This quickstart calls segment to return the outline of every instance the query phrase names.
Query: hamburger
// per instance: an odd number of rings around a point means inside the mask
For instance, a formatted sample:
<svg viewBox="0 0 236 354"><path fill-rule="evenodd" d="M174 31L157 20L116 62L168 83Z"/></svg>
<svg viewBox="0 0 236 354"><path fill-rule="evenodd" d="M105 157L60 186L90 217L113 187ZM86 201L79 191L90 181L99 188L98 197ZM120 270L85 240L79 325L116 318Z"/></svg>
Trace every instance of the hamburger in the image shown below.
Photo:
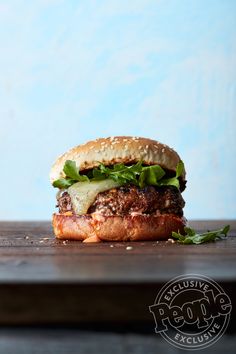
<svg viewBox="0 0 236 354"><path fill-rule="evenodd" d="M86 242L115 241L165 240L169 238L173 232L183 232L186 225L186 220L183 215L183 210L185 203L181 193L185 188L186 182L184 165L179 156L173 149L157 141L140 137L118 136L98 139L74 147L58 158L52 167L50 174L50 180L53 186L59 189L57 195L57 204L58 212L54 213L52 221L55 236L60 239L80 240Z"/></svg>

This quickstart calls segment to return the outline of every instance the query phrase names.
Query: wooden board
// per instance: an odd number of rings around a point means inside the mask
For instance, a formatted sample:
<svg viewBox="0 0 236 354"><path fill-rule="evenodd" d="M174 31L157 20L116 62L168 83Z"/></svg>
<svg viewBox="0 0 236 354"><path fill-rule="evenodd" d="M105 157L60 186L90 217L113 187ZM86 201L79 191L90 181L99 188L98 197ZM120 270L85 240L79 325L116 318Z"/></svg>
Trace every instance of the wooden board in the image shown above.
<svg viewBox="0 0 236 354"><path fill-rule="evenodd" d="M148 306L152 304L159 289L165 282L178 275L192 273L209 276L220 283L233 299L236 292L236 228L236 221L197 221L190 223L198 230L216 229L230 222L231 228L230 236L226 240L200 245L181 245L177 243L165 242L106 243L92 244L85 244L78 242L66 242L55 240L49 222L0 222L0 324L27 324L94 323L98 322L111 323L148 323L153 325L153 319L148 310ZM133 248L128 251L127 246Z"/></svg>

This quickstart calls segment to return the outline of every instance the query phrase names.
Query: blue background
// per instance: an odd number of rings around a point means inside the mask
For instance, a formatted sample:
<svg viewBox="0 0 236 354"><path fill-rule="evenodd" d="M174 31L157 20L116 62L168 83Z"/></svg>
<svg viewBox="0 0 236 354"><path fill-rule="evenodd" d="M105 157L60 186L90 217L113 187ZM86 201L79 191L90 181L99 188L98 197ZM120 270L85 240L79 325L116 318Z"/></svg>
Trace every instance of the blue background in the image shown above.
<svg viewBox="0 0 236 354"><path fill-rule="evenodd" d="M49 219L54 209L56 191L50 186L48 176L51 165L57 156L73 146L101 136L126 135L147 136L168 144L179 152L186 165L188 185L183 195L186 201L185 214L187 218L236 218L235 202L236 198L235 176L236 158L236 0L230 0L105 0L95 1L49 0L33 1L8 0L0 2L0 140L1 162L0 174L1 190L0 219Z"/></svg>

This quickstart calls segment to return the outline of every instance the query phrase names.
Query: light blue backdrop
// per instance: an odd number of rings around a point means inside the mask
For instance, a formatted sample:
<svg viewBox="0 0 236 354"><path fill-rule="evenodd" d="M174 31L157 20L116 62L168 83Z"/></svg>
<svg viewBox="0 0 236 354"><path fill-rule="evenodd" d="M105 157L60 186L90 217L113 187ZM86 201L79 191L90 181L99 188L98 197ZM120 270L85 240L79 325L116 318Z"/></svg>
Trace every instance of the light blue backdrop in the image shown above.
<svg viewBox="0 0 236 354"><path fill-rule="evenodd" d="M184 197L186 201L185 215L189 218L236 218L236 197L235 176L236 166L236 0L115 0L97 1L47 0L35 1L6 0L0 2L0 146L1 156L0 179L1 186L0 219L50 219L55 203L55 191L49 184L48 175L50 167L57 156L72 146L101 136L118 135L137 135L155 138L175 148L184 160L188 175L188 185Z"/></svg>

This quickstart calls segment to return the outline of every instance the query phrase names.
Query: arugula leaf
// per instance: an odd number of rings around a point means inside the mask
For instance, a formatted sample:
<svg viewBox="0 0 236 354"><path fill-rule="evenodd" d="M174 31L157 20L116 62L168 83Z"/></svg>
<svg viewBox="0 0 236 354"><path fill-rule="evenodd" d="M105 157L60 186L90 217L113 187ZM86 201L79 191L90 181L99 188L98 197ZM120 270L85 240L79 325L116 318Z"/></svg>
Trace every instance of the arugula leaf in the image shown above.
<svg viewBox="0 0 236 354"><path fill-rule="evenodd" d="M75 161L67 160L64 165L63 171L67 177L69 177L76 180L78 176L78 169L77 169Z"/></svg>
<svg viewBox="0 0 236 354"><path fill-rule="evenodd" d="M164 186L169 185L174 186L179 189L180 187L179 179L176 177L171 177L173 178L163 179L159 182L159 183L160 186Z"/></svg>
<svg viewBox="0 0 236 354"><path fill-rule="evenodd" d="M140 174L143 167L141 161L136 164L131 166L127 166L123 164L117 164L110 168L105 166L101 163L98 167L93 170L93 179L91 180L100 180L106 178L110 178L117 182L119 182L123 184L130 183L137 185L137 178L136 176Z"/></svg>
<svg viewBox="0 0 236 354"><path fill-rule="evenodd" d="M89 181L89 178L87 176L79 174L79 170L76 166L76 165L75 161L69 160L67 160L64 165L63 171L67 177L68 177L75 180L76 181L81 181L79 182L85 181Z"/></svg>
<svg viewBox="0 0 236 354"><path fill-rule="evenodd" d="M63 171L67 177L59 179L53 182L53 186L58 188L60 189L64 189L68 188L75 183L78 182L90 181L90 179L85 175L80 175L79 170L76 166L76 165L75 161L69 160L67 160L64 165Z"/></svg>
<svg viewBox="0 0 236 354"><path fill-rule="evenodd" d="M215 241L215 240L220 239L227 236L227 234L230 228L230 225L228 225L223 228L215 231L209 231L201 234L197 234L194 230L188 227L185 227L184 230L186 234L187 235L183 235L179 233L173 232L172 233L172 237L178 240L179 243L186 244L198 244Z"/></svg>
<svg viewBox="0 0 236 354"><path fill-rule="evenodd" d="M171 178L163 178L165 175L165 171L159 165L145 166L142 165L142 161L139 162L130 166L127 166L122 163L116 164L112 167L108 167L103 164L99 162L99 166L95 168L86 175L81 175L76 165L75 161L67 160L64 166L63 171L66 177L58 180L54 181L53 186L62 189L67 188L73 184L77 182L90 181L98 181L103 180L109 178L114 180L122 185L130 183L143 188L148 185L159 186L170 185L175 187L179 189L180 185L179 178L182 174L184 167L183 161L180 161L176 168L176 176Z"/></svg>
<svg viewBox="0 0 236 354"><path fill-rule="evenodd" d="M183 161L180 160L178 164L177 163L176 172L176 176L171 178L163 179L159 182L159 185L170 185L174 186L179 189L180 187L179 177L181 176L184 170L184 165Z"/></svg>
<svg viewBox="0 0 236 354"><path fill-rule="evenodd" d="M77 182L78 181L76 181L72 179L66 179L62 178L62 179L55 180L53 183L53 187L59 188L60 189L64 189L68 188L72 185Z"/></svg>
<svg viewBox="0 0 236 354"><path fill-rule="evenodd" d="M152 185L157 186L159 185L158 181L165 175L165 171L158 165L155 165L151 166L143 167L142 171L140 175L139 181L139 185L142 189L145 185Z"/></svg>
<svg viewBox="0 0 236 354"><path fill-rule="evenodd" d="M176 176L177 178L181 176L184 170L184 164L182 160L181 159L177 165L176 170Z"/></svg>

